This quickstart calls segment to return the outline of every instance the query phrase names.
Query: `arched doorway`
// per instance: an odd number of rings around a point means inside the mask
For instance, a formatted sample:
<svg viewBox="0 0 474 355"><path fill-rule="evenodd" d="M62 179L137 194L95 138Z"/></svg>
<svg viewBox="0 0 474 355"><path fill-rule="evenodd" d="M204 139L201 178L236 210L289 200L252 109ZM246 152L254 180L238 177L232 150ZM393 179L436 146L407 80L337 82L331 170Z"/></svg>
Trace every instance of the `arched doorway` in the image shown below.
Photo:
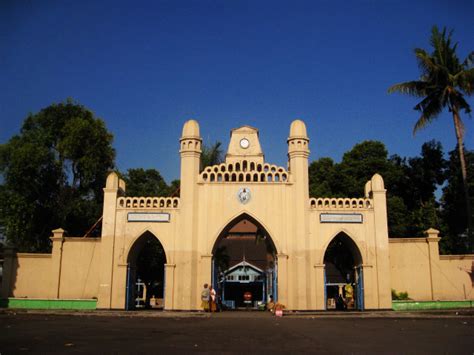
<svg viewBox="0 0 474 355"><path fill-rule="evenodd" d="M263 308L270 298L277 299L277 250L269 234L259 222L247 214L244 214L234 220L226 226L216 241L213 249L212 276L212 286L216 289L219 305L224 309ZM243 294L251 293L251 299L245 299Z"/></svg>
<svg viewBox="0 0 474 355"><path fill-rule="evenodd" d="M152 233L147 231L138 238L133 245L130 250L127 261L126 302L126 310L143 309L163 309L164 301L164 290L165 286L164 267L166 263L166 257L164 249L158 239Z"/></svg>
<svg viewBox="0 0 474 355"><path fill-rule="evenodd" d="M325 299L326 309L330 310L334 309L339 310L349 309L350 310L364 310L364 292L362 262L362 257L358 248L352 239L344 233L339 233L329 244L324 255L325 273Z"/></svg>

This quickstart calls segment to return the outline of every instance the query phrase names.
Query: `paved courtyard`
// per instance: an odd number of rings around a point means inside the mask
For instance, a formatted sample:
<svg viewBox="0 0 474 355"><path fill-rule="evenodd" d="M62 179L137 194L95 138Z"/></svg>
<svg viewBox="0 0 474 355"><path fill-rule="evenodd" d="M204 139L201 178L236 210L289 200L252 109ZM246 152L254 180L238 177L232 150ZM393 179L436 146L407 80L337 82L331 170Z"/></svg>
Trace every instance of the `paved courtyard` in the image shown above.
<svg viewBox="0 0 474 355"><path fill-rule="evenodd" d="M79 313L21 312L3 311L0 315L0 355L23 353L88 353L92 354L115 353L133 354L138 353L188 353L193 352L226 353L290 353L301 352L324 353L379 353L472 354L474 350L474 317L469 313L465 314L452 312L446 315L420 315L372 314L301 315L278 318L267 313L247 312L215 314L173 314L109 312Z"/></svg>

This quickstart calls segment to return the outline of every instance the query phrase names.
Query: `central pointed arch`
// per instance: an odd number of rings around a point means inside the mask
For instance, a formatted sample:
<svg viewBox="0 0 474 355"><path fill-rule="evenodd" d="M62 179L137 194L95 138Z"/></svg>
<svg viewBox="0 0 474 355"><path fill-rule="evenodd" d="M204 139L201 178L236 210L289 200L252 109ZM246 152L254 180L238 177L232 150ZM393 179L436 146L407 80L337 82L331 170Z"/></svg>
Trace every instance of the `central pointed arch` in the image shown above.
<svg viewBox="0 0 474 355"><path fill-rule="evenodd" d="M223 306L230 308L248 307L255 308L265 304L270 298L277 299L277 247L266 227L254 217L247 213L241 213L229 221L222 229L215 239L212 248L212 274L211 278L213 286L222 300ZM245 293L253 295L251 299L243 297Z"/></svg>
<svg viewBox="0 0 474 355"><path fill-rule="evenodd" d="M261 231L265 231L270 238L271 238L271 242L277 254L280 250L278 245L278 241L275 241L271 236L271 232L267 226L262 222L258 219L247 212L243 212L238 215L230 219L226 224L221 230L214 240L210 253L213 254L216 249L216 246L218 243L232 228L234 226L238 223L244 220L248 220L249 221L258 227Z"/></svg>

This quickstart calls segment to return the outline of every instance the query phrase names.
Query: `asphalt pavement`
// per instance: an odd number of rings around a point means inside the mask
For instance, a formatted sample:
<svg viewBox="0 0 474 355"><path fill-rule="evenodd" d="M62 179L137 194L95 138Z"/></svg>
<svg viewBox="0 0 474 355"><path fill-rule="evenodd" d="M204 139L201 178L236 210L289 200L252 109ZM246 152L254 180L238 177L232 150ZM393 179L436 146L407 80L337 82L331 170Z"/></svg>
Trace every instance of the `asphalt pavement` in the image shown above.
<svg viewBox="0 0 474 355"><path fill-rule="evenodd" d="M349 354L387 353L396 354L404 353L427 354L474 354L474 316L471 310L435 312L384 312L289 313L280 318L265 312L228 312L217 314L186 312L156 312L151 311L133 312L109 311L76 312L52 311L21 311L3 310L0 314L0 354L57 354L80 353L86 354L191 353L195 352L214 353L322 353Z"/></svg>

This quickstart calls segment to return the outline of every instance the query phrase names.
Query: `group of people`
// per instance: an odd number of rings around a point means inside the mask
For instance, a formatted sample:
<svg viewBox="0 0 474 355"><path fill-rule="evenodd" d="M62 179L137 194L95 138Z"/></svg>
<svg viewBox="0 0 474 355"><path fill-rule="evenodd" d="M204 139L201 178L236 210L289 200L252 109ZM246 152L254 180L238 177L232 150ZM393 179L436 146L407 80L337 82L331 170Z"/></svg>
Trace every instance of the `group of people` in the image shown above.
<svg viewBox="0 0 474 355"><path fill-rule="evenodd" d="M207 312L216 312L217 310L217 294L214 288L206 283L205 285L204 283L203 289L201 293L201 301L202 301L201 305L204 311Z"/></svg>
<svg viewBox="0 0 474 355"><path fill-rule="evenodd" d="M341 289L339 292L338 296L336 300L336 310L345 310L354 308L354 291L353 286L349 283L344 286L344 297Z"/></svg>

